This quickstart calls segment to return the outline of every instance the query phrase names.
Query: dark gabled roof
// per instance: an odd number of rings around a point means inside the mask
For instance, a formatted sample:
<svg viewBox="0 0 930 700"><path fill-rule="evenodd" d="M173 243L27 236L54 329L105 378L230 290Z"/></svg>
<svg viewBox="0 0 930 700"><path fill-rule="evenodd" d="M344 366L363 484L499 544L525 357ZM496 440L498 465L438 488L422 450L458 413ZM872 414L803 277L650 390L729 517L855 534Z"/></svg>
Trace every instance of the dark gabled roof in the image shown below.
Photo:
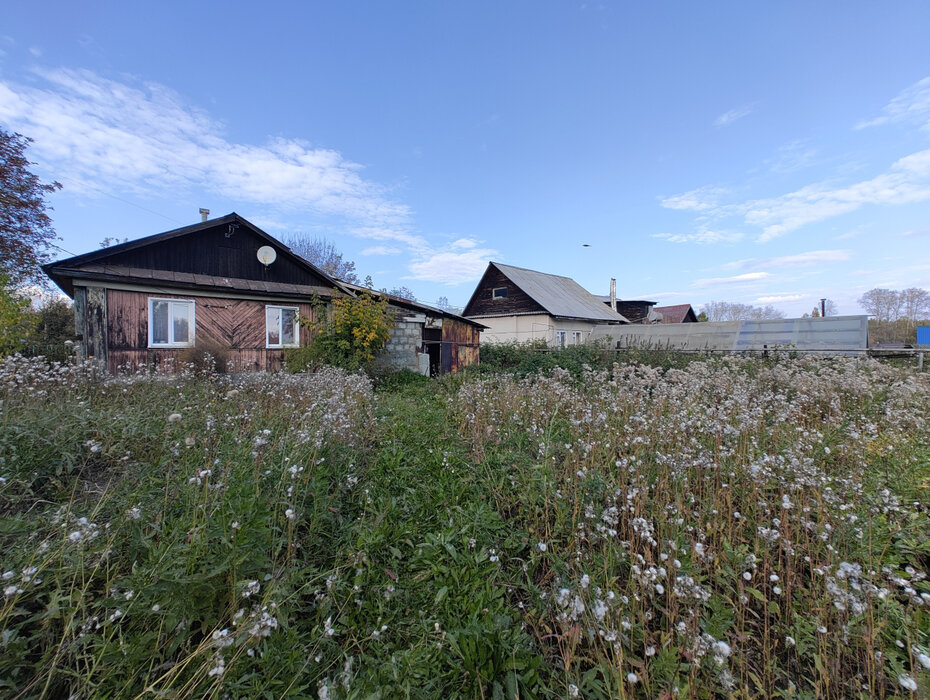
<svg viewBox="0 0 930 700"><path fill-rule="evenodd" d="M344 286L357 293L371 293L373 296L387 298L388 302L392 305L429 314L435 316L445 317L471 325L480 329L487 329L488 327L469 318L418 302L412 300L369 288L359 285L343 282Z"/></svg>
<svg viewBox="0 0 930 700"><path fill-rule="evenodd" d="M684 323L690 316L691 322L696 322L697 319L692 307L690 304L682 304L659 307L654 307L654 311L662 314L662 323Z"/></svg>
<svg viewBox="0 0 930 700"><path fill-rule="evenodd" d="M629 323L626 318L610 309L571 278L493 262L489 262L489 266L495 267L548 313L555 317L597 321L611 323ZM470 305L478 292L479 284L466 307Z"/></svg>
<svg viewBox="0 0 930 700"><path fill-rule="evenodd" d="M73 295L73 279L78 278L100 279L106 281L142 281L153 278L155 272L161 282L178 282L188 286L212 286L212 282L221 279L225 281L215 286L231 290L252 291L256 280L210 275L201 275L172 270L153 271L149 268L112 263L118 258L125 258L127 253L226 225L233 231L239 227L245 227L258 238L289 258L294 265L304 270L312 277L322 279L325 284L351 294L343 282L334 278L293 251L287 246L234 212L225 216L138 239L44 265L43 269L50 278L69 295ZM280 283L268 282L263 285L274 285ZM308 285L316 289L320 285ZM170 279L173 274L178 279ZM291 287L304 285L285 285Z"/></svg>

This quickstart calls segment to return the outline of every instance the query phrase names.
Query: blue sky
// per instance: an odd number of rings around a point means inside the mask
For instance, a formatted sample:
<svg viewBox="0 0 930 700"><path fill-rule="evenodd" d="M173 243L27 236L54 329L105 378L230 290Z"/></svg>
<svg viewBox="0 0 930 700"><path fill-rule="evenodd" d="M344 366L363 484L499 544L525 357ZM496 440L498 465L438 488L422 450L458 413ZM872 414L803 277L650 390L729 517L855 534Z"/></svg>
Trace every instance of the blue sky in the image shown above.
<svg viewBox="0 0 930 700"><path fill-rule="evenodd" d="M821 296L835 300L841 313L860 313L855 300L870 287L930 286L930 2L640 3L526 2L93 3L91 10L74 3L7 3L0 33L0 125L32 137L36 172L65 186L52 200L61 246L74 255L93 250L104 237L134 238L197 222L200 206L219 216L234 210L277 236L300 232L328 237L379 287L406 285L423 301L465 304L489 259L572 277L594 293L607 293L610 277L617 277L619 296L698 305L712 300L773 305L794 316L810 310Z"/></svg>

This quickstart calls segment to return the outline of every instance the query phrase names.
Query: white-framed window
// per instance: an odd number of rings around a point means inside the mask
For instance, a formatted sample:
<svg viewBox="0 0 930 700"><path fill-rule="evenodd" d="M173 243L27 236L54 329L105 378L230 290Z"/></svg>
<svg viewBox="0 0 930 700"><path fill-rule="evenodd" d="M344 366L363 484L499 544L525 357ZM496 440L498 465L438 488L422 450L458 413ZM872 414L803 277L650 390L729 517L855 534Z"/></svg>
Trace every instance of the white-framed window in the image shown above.
<svg viewBox="0 0 930 700"><path fill-rule="evenodd" d="M566 344L566 340L567 332L563 330L558 330L560 331L556 331L556 344L558 348L565 348Z"/></svg>
<svg viewBox="0 0 930 700"><path fill-rule="evenodd" d="M492 299L500 299L507 298L508 295L507 292L508 291L506 287L500 287L496 288L493 288L492 293Z"/></svg>
<svg viewBox="0 0 930 700"><path fill-rule="evenodd" d="M189 347L195 344L195 304L194 300L160 298L150 297L148 301L148 341L149 347Z"/></svg>
<svg viewBox="0 0 930 700"><path fill-rule="evenodd" d="M266 307L266 348L299 347L299 309L295 307L273 306Z"/></svg>
<svg viewBox="0 0 930 700"><path fill-rule="evenodd" d="M583 332L577 330L572 332L572 343L575 345L579 345L583 344Z"/></svg>

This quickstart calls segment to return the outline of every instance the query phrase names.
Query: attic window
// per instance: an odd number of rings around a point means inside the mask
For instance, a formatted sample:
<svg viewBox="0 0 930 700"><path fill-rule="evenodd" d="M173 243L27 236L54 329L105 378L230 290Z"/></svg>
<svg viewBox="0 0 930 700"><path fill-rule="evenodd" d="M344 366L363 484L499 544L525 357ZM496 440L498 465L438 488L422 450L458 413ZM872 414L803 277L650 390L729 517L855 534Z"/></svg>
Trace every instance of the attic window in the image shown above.
<svg viewBox="0 0 930 700"><path fill-rule="evenodd" d="M492 299L502 299L508 296L506 287L499 287L493 289L492 294Z"/></svg>

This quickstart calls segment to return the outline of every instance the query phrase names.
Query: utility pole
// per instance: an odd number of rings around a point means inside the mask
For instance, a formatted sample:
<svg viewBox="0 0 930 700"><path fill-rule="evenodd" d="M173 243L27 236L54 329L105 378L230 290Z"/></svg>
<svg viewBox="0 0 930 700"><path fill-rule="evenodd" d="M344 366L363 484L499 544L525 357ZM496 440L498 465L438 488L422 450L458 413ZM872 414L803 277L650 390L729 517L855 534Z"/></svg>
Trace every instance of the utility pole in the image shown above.
<svg viewBox="0 0 930 700"><path fill-rule="evenodd" d="M825 298L821 298L820 303L821 301L821 316L822 318L826 317L825 304L826 300Z"/></svg>

